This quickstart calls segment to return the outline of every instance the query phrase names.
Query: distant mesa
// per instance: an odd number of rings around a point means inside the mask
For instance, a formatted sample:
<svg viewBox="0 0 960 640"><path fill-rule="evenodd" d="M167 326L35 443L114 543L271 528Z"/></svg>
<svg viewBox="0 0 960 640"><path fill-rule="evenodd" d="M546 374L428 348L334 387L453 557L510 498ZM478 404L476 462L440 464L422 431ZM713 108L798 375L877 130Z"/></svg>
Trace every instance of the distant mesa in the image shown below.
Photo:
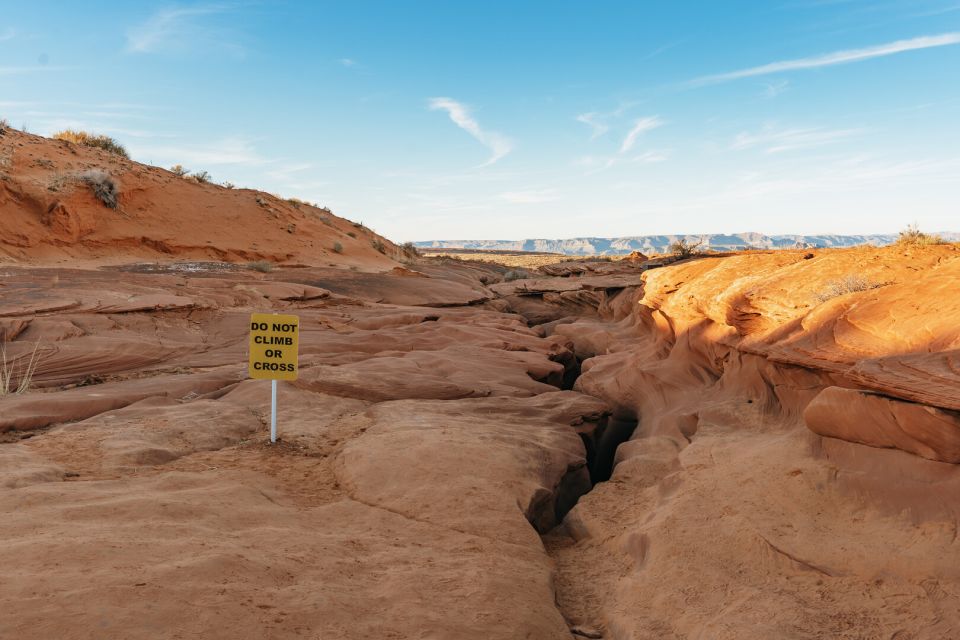
<svg viewBox="0 0 960 640"><path fill-rule="evenodd" d="M704 234L636 236L608 238L588 237L561 239L489 240L441 240L414 242L416 247L426 249L450 249L457 248L492 251L530 251L554 253L569 255L622 255L638 252L645 254L667 253L671 244L681 239L691 243L701 243L702 248L717 251L739 251L753 249L839 248L863 245L886 246L896 241L898 234L847 235L769 235L749 232L736 234ZM946 241L960 241L960 233L944 232L938 234Z"/></svg>

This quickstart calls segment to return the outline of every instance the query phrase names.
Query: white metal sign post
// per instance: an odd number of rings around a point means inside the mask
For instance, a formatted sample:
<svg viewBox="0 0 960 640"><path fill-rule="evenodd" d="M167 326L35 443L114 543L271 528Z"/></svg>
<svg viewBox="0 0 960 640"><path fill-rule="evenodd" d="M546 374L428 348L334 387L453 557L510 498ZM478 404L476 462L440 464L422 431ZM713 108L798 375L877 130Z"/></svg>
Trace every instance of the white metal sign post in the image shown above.
<svg viewBox="0 0 960 640"><path fill-rule="evenodd" d="M271 443L275 443L277 439L277 380L296 380L298 371L299 319L296 315L253 313L250 320L250 328L248 374L253 379L271 379Z"/></svg>

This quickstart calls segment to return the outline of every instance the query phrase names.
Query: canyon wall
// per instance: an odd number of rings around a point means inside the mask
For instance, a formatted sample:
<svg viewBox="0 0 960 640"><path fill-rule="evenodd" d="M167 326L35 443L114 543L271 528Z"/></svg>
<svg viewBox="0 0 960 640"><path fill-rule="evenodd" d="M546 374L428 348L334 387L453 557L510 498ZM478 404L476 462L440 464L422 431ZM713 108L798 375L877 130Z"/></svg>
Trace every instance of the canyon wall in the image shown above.
<svg viewBox="0 0 960 640"><path fill-rule="evenodd" d="M960 629L956 536L960 493L957 440L960 435L960 298L955 287L960 273L960 250L948 246L765 254L701 259L645 272L642 287L613 295L601 309L601 318L560 324L552 330L571 340L584 368L574 388L607 401L615 415L639 422L632 439L619 447L611 481L597 486L568 515L562 528L544 539L559 566L559 601L569 620L602 629L612 638L874 637L944 638Z"/></svg>

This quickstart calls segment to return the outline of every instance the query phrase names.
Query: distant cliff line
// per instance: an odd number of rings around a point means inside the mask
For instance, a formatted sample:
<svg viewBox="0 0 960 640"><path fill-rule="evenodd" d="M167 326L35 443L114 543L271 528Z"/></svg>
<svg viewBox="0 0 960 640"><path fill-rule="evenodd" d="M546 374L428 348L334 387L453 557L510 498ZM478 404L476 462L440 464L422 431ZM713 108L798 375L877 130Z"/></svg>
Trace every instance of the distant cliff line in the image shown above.
<svg viewBox="0 0 960 640"><path fill-rule="evenodd" d="M478 250L531 251L557 253L569 255L619 255L637 251L649 254L667 252L670 245L680 239L693 243L702 243L701 248L719 251L729 251L749 249L776 249L846 247L869 244L881 246L890 244L897 240L897 234L849 235L768 235L757 233L741 233L737 234L701 234L616 237L586 237L563 239L484 240L439 240L414 242L418 248L461 248ZM953 242L960 241L960 232L937 233L945 240Z"/></svg>

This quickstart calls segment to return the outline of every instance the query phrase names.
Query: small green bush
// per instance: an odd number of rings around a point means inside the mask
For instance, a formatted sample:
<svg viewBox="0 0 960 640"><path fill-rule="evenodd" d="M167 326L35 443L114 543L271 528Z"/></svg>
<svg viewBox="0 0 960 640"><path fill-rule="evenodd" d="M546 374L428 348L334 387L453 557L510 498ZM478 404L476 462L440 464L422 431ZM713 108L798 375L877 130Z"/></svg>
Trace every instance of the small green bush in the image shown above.
<svg viewBox="0 0 960 640"><path fill-rule="evenodd" d="M129 159L129 155L124 147L111 137L104 135L93 134L85 131L76 131L68 129L55 133L52 138L65 141L88 147L98 148L126 159Z"/></svg>
<svg viewBox="0 0 960 640"><path fill-rule="evenodd" d="M332 251L340 255L343 251L343 245L339 242L334 242L334 243L332 247Z"/></svg>

